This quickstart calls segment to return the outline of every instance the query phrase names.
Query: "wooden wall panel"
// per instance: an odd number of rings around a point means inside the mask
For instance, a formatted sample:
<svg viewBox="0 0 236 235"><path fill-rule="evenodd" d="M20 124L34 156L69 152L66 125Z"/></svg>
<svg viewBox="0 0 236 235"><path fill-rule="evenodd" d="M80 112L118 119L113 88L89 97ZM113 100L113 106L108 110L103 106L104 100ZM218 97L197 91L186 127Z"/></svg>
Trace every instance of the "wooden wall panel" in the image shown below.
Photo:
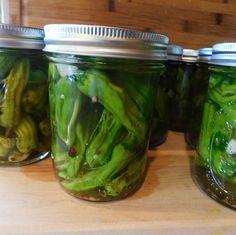
<svg viewBox="0 0 236 235"><path fill-rule="evenodd" d="M128 27L158 32L169 35L172 43L180 44L186 47L198 48L212 45L217 42L228 41L236 41L236 0L66 0L15 0L21 2L22 16L21 15L23 25L40 27L49 23L77 23L100 24Z"/></svg>
<svg viewBox="0 0 236 235"><path fill-rule="evenodd" d="M10 18L9 16L10 23L15 24L21 24L21 0L8 0L9 2L9 8Z"/></svg>

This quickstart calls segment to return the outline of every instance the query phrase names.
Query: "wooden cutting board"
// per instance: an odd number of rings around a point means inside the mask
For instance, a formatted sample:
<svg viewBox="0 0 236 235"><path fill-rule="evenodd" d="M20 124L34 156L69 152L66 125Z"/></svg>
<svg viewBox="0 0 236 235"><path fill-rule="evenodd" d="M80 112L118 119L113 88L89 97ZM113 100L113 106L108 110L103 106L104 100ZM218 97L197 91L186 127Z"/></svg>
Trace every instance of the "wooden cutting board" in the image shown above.
<svg viewBox="0 0 236 235"><path fill-rule="evenodd" d="M220 205L209 198L194 185L190 175L190 162L194 155L193 151L186 150L186 146L183 140L183 135L171 132L167 142L155 151L149 151L148 172L144 183L138 192L125 200L107 203L95 203L79 200L67 194L61 189L54 175L50 158L35 164L19 168L0 168L0 235L15 234L27 235L32 234L63 235L86 234L102 235L111 234L125 234L186 235L236 235L236 212Z"/></svg>

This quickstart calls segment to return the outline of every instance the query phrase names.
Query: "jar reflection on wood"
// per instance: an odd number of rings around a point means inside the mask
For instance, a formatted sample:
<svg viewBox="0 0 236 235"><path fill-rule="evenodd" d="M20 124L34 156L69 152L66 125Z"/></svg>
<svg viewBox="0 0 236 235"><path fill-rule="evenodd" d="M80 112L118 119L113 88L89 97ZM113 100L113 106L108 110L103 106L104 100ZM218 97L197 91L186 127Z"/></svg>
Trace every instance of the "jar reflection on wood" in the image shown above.
<svg viewBox="0 0 236 235"><path fill-rule="evenodd" d="M0 101L0 106L1 110L0 117L0 166L20 166L35 162L46 157L49 153L49 142L50 132L48 106L47 67L47 62L41 49L44 47L43 39L44 35L43 30L32 28L1 24L0 27L0 78L1 82Z"/></svg>
<svg viewBox="0 0 236 235"><path fill-rule="evenodd" d="M236 209L236 126L236 43L221 43L213 46L213 51L210 69L210 76L208 90L208 94L205 103L200 135L197 151L198 155L195 161L193 172L193 176L197 183L210 197L229 207Z"/></svg>
<svg viewBox="0 0 236 235"><path fill-rule="evenodd" d="M196 63L198 55L198 51L190 49L183 49L182 62L177 64L171 63L167 65L167 76L169 87L168 95L169 99L169 121L168 126L170 130L181 132L185 132L187 127L188 113L189 103L190 81L193 77L196 70Z"/></svg>
<svg viewBox="0 0 236 235"><path fill-rule="evenodd" d="M146 33L133 30L102 26L74 25L49 25L45 27L46 45L45 50L50 61L49 72L50 83L49 88L50 108L52 132L52 153L56 174L61 185L67 192L76 197L87 200L96 201L107 201L121 199L137 189L143 179L146 162L146 154L150 133L151 123L158 79L164 67L163 62L167 56L166 52L168 40L166 36L155 33Z"/></svg>
<svg viewBox="0 0 236 235"><path fill-rule="evenodd" d="M203 48L199 49L199 55L197 65L196 64L197 69L194 76L193 77L190 82L190 93L189 97L190 103L189 107L188 118L187 129L185 133L185 140L189 147L194 149L196 148L199 136L200 128L201 124L205 98L207 93L208 85L208 84L210 73L208 69L211 58L212 52L212 48Z"/></svg>

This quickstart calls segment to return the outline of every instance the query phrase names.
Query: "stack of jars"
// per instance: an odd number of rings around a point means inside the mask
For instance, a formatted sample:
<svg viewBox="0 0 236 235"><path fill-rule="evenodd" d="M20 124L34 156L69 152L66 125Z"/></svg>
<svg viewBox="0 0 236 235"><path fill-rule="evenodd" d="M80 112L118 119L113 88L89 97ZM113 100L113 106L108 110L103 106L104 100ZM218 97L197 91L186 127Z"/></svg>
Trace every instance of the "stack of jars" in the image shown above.
<svg viewBox="0 0 236 235"><path fill-rule="evenodd" d="M50 148L57 177L62 187L73 196L92 201L109 201L123 198L136 191L143 181L146 167L148 146L155 147L165 142L168 130L183 132L187 143L193 149L197 148L198 155L193 166L193 176L198 185L213 198L232 208L236 208L236 112L236 102L234 85L236 89L236 43L215 44L212 48L203 48L198 51L168 44L168 37L161 34L114 27L86 25L46 25L44 30L1 24L0 29L0 72L1 77L0 116L0 166L20 166L35 162L48 156Z"/></svg>

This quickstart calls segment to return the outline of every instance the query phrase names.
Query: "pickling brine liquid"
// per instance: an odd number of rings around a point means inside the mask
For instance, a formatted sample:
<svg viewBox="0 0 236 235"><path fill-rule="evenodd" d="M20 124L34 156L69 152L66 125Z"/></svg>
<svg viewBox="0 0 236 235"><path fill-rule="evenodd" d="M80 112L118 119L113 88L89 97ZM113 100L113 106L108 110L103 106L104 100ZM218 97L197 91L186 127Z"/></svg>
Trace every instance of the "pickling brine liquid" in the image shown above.
<svg viewBox="0 0 236 235"><path fill-rule="evenodd" d="M61 185L67 192L76 197L92 201L107 201L119 199L125 197L138 188L143 179L146 165L146 153L148 146L155 94L155 90L158 74L164 65L156 64L149 61L92 57L71 57L61 54L48 54L50 61L49 70L49 76L50 80L49 91L52 134L52 153L55 170Z"/></svg>

